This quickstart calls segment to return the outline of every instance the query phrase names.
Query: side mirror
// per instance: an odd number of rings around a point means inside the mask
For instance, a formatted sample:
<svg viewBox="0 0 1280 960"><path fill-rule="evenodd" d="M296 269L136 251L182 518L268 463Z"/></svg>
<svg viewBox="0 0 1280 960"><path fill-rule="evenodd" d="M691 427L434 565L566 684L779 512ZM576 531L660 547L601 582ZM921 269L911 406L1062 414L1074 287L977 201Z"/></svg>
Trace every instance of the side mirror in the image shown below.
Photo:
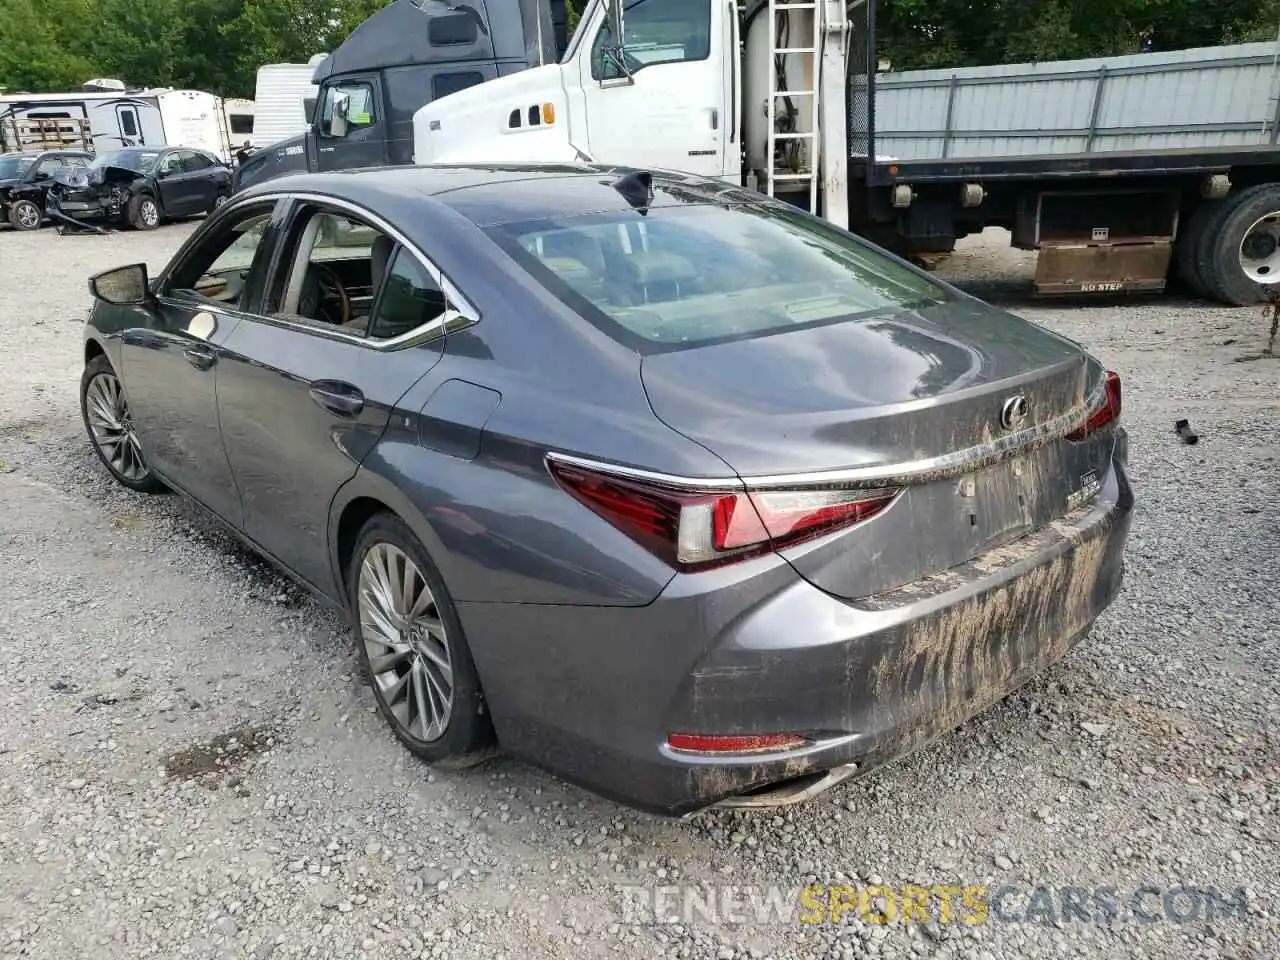
<svg viewBox="0 0 1280 960"><path fill-rule="evenodd" d="M349 96L344 93L338 93L334 95L332 112L326 133L333 137L345 137L347 130L347 112L349 104Z"/></svg>
<svg viewBox="0 0 1280 960"><path fill-rule="evenodd" d="M136 263L105 271L92 276L88 283L90 292L94 298L113 305L138 305L148 302L151 296L147 267L145 263Z"/></svg>
<svg viewBox="0 0 1280 960"><path fill-rule="evenodd" d="M606 8L606 26L609 32L610 43L605 46L602 52L606 60L613 63L621 76L631 81L631 73L626 64L623 4L625 0L605 0Z"/></svg>

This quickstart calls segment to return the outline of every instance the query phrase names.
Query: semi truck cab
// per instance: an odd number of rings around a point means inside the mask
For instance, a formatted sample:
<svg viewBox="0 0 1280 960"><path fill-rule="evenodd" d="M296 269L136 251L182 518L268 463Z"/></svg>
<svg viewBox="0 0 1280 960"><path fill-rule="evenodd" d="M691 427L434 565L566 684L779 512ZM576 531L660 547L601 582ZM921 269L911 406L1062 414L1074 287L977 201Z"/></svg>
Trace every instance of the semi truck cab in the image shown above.
<svg viewBox="0 0 1280 960"><path fill-rule="evenodd" d="M307 170L313 172L413 162L413 116L425 103L556 59L555 32L548 0L488 0L463 6L439 0L396 0L362 22L336 50L317 64L312 80L317 87L307 132L269 145L246 157L236 171L236 190L291 172Z"/></svg>

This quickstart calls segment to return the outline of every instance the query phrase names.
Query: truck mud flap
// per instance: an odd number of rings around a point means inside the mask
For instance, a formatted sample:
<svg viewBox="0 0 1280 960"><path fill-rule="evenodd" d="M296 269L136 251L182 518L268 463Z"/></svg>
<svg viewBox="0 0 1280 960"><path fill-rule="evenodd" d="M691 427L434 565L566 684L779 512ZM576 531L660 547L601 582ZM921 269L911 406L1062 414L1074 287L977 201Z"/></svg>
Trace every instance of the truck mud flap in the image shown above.
<svg viewBox="0 0 1280 960"><path fill-rule="evenodd" d="M1067 246L1044 246L1039 251L1034 282L1035 293L1042 296L1163 291L1172 253L1172 245L1166 241L1153 243Z"/></svg>

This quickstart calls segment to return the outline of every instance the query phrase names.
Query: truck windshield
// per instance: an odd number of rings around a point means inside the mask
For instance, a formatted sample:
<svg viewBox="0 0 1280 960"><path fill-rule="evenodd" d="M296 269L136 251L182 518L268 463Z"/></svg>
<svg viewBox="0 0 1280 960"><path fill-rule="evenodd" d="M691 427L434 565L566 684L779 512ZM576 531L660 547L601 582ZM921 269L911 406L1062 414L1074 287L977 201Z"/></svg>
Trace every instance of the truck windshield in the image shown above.
<svg viewBox="0 0 1280 960"><path fill-rule="evenodd" d="M24 175L33 163L34 158L25 156L0 156L0 180L7 179L17 179Z"/></svg>
<svg viewBox="0 0 1280 960"><path fill-rule="evenodd" d="M795 212L762 206L705 204L565 217L496 225L487 230L530 274L572 308L616 338L645 353L779 332L797 326L845 320L950 300L949 290L867 245Z"/></svg>
<svg viewBox="0 0 1280 960"><path fill-rule="evenodd" d="M91 169L100 169L107 166L119 167L139 172L149 172L154 166L159 155L159 151L128 150L99 153L90 165Z"/></svg>

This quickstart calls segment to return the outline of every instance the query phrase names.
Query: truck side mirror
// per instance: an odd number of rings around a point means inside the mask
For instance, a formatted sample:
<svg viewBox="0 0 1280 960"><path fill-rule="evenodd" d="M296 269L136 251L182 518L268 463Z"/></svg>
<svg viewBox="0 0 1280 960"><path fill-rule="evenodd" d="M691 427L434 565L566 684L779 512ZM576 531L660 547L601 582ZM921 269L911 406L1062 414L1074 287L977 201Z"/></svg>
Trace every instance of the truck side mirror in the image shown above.
<svg viewBox="0 0 1280 960"><path fill-rule="evenodd" d="M346 136L347 130L347 112L349 104L349 95L341 92L333 93L332 110L328 124L328 128L323 131L329 136L341 138Z"/></svg>
<svg viewBox="0 0 1280 960"><path fill-rule="evenodd" d="M602 53L605 60L612 63L617 69L621 78L625 78L626 82L632 82L631 72L626 63L623 4L625 0L605 0L606 19L605 25L609 33L609 42L604 45ZM602 86L606 81L602 80Z"/></svg>

